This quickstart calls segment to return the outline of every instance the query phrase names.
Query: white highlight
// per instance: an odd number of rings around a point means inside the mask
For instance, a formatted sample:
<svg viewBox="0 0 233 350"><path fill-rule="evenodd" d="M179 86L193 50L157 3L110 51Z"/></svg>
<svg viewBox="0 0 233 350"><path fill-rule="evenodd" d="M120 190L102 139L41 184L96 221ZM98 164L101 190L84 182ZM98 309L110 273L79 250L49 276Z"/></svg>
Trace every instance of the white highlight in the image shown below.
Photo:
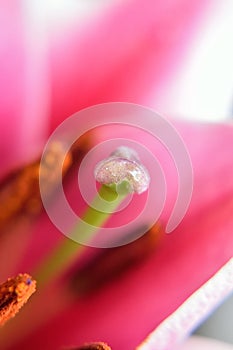
<svg viewBox="0 0 233 350"><path fill-rule="evenodd" d="M177 71L168 92L163 96L157 107L168 115L180 116L185 119L207 121L224 121L232 115L233 99L233 68L232 70L233 54L232 38L233 28L232 14L233 12L233 0L216 0L211 3L209 11L205 16L204 21L200 26L196 34L196 38L189 49L189 53L182 65L182 68Z"/></svg>

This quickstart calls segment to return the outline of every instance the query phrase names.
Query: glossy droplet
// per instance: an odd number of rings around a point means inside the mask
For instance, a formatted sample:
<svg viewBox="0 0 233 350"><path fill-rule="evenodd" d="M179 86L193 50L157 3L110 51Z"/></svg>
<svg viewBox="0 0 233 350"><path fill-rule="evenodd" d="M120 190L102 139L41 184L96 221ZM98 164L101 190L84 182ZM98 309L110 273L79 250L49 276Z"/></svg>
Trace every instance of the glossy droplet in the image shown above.
<svg viewBox="0 0 233 350"><path fill-rule="evenodd" d="M130 192L142 193L148 189L150 181L150 177L147 170L140 162L136 152L127 147L122 146L117 149L112 153L110 157L100 162L96 165L95 172L95 176L96 180L102 184L109 185L114 184L118 185L124 181L128 181L130 188Z"/></svg>

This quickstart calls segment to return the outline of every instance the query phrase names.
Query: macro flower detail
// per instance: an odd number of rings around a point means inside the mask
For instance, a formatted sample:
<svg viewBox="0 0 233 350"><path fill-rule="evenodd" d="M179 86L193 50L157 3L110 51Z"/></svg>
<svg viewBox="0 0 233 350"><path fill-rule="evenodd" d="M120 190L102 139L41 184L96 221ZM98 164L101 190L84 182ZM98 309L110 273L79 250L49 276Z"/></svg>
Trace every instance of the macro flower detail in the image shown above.
<svg viewBox="0 0 233 350"><path fill-rule="evenodd" d="M15 277L11 278L9 277L7 281L0 285L0 326L4 325L9 319L15 316L15 315L20 309L28 300L33 293L35 292L36 288L36 282L27 274L20 274Z"/></svg>
<svg viewBox="0 0 233 350"><path fill-rule="evenodd" d="M206 283L216 281L214 277L233 257L233 175L232 153L233 139L232 123L202 123L197 121L207 117L208 102L216 118L222 114L217 107L231 102L225 94L225 79L230 77L227 62L231 63L229 39L222 34L223 2L206 0L147 0L146 5L144 0L108 1L24 1L3 1L0 13L1 62L0 137L1 168L0 173L0 281L6 281L9 276L15 276L21 271L26 271L35 278L38 292L13 320L4 324L19 308L27 298L27 287L31 290L36 286L30 276L23 281L17 276L0 286L0 326L0 349L5 350L30 349L111 350L145 349L149 350L174 349L190 335L193 329L185 316L193 315L193 295L196 301L195 326L201 322L205 306L215 307L213 296L218 304L233 287L231 278L223 294L218 293L223 287L221 277L208 294L202 294ZM174 146L168 147L145 130L126 125L123 114L123 126L108 120L115 117L115 109L108 108L103 125L95 125L90 129L82 111L88 109L94 125L98 122L92 114L93 106L113 102L141 105L163 114L174 125L185 144L193 167L193 192L189 207L183 219L171 235L165 234L165 228L182 182L186 191L190 189L189 175L183 162L184 178L177 177L176 158L172 159L169 152ZM96 167L96 180L101 183L98 199L105 210L96 206L89 210L96 187L92 169L101 158L96 153L96 145L116 139L123 145L140 144L151 153L144 157L140 150L142 165L136 153L127 147L120 147ZM80 112L77 126L60 134L41 162L40 157L49 137L65 120ZM150 227L156 219L155 235L148 232L136 241L117 248L95 247L95 243L115 242L133 236L144 227ZM65 238L51 220L43 203L39 183L41 178L40 184L50 207L67 229ZM156 216L161 190L155 162L161 167L167 187L164 200L164 209ZM60 178L67 203L74 213L73 221L66 219L60 200L58 182ZM84 133L91 131L80 150L74 143L66 154L67 146L73 136L78 143L78 129ZM121 181L132 191L142 193L151 184L144 196L135 195L130 203L120 190ZM150 200L148 214L142 222L138 214ZM215 41L218 36L228 48L228 52ZM144 123L144 114L133 114L133 120L140 119ZM64 150L67 157L57 173L58 166L64 156ZM79 183L81 167L83 171L83 188ZM127 229L132 217L140 219ZM125 236L117 229L124 224ZM213 46L220 57L208 49ZM212 75L218 83L210 85ZM116 232L105 237L112 227ZM210 348L205 344L194 349ZM91 145L95 149L86 157ZM84 187L88 202L81 192ZM226 88L232 96L231 84ZM111 199L103 201L103 193ZM170 134L166 132L166 138L171 142ZM87 18L80 10L83 5ZM77 216L82 220L76 225ZM227 117L225 108L222 117ZM85 161L80 165L82 155Z"/></svg>
<svg viewBox="0 0 233 350"><path fill-rule="evenodd" d="M123 181L127 181L130 192L135 192L140 194L147 190L150 182L150 177L148 172L146 168L141 164L137 154L135 151L127 147L122 146L118 148L112 153L111 153L110 157L100 162L96 165L95 172L95 177L97 181L103 184L108 185L116 184L117 185L121 184Z"/></svg>

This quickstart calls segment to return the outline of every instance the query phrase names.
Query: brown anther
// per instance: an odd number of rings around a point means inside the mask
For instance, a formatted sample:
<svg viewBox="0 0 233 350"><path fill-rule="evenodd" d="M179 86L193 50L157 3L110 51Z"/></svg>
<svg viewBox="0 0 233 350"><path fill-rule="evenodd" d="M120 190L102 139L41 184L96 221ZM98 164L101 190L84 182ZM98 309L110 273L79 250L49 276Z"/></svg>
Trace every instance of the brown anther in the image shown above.
<svg viewBox="0 0 233 350"><path fill-rule="evenodd" d="M44 158L44 161L41 165L41 158L14 171L0 181L0 230L8 229L10 226L14 226L19 218L29 220L39 214L43 207L40 192L40 185L43 186L44 190L50 197L56 188L60 170L57 165L60 160L64 158L64 148L61 142L52 142ZM73 145L65 157L62 169L63 178L74 164L79 162L89 146L88 140L85 139L89 137L86 136L79 140ZM39 186L39 172L41 182Z"/></svg>
<svg viewBox="0 0 233 350"><path fill-rule="evenodd" d="M12 173L1 182L0 187L0 206L1 210L0 221L0 229L4 229L9 223L13 223L14 219L21 215L22 216L32 217L40 212L42 208L42 204L40 196L39 178L40 160L39 158L38 160ZM46 176L48 191L49 196L53 190L57 174L56 170L51 168L47 170ZM70 155L68 155L62 171L65 173L70 165L71 161ZM57 157L62 156L61 151L57 145L57 150L53 149L51 152L55 152ZM45 169L47 167L43 165Z"/></svg>
<svg viewBox="0 0 233 350"><path fill-rule="evenodd" d="M30 275L26 274L20 274L15 277L9 279L5 282L0 285L0 326L4 325L9 319L13 318L20 309L28 300L31 295L35 292L36 288L36 281L32 279Z"/></svg>
<svg viewBox="0 0 233 350"><path fill-rule="evenodd" d="M73 350L111 350L111 348L106 344L102 342L96 342L98 343L93 343L85 344L82 346L72 349Z"/></svg>
<svg viewBox="0 0 233 350"><path fill-rule="evenodd" d="M47 150L40 163L40 186L42 190L50 193L56 186L57 181L59 181L60 169L60 162L64 159L62 170L62 174L64 175L72 164L72 156L69 151L65 157L65 151L63 145L59 142L53 142Z"/></svg>

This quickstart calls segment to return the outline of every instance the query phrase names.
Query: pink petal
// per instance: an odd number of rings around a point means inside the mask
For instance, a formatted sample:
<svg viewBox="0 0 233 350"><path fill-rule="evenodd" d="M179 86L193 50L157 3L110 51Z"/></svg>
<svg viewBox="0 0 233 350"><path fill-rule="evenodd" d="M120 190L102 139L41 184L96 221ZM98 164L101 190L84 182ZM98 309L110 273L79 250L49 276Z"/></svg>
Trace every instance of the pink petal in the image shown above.
<svg viewBox="0 0 233 350"><path fill-rule="evenodd" d="M194 188L193 197L190 208L182 223L171 235L165 235L161 244L151 259L147 263L116 281L91 297L82 301L78 301L56 319L42 327L33 335L33 339L38 339L34 349L51 349L63 345L81 344L86 341L102 339L116 349L133 349L157 326L180 306L184 301L210 278L232 257L233 247L232 229L233 225L232 213L233 205L232 199L233 187L231 153L233 138L233 130L231 126L223 125L199 125L178 123L177 127L180 133L185 140L192 159L194 171ZM34 233L34 237L40 237L40 242L35 246L35 241L30 251L30 255L38 254L40 250L49 250L55 237L55 230L45 217L39 224ZM29 336L23 346L32 341ZM160 150L154 149L154 153L158 156ZM43 248L45 239L49 246ZM175 193L174 179L172 190ZM168 193L168 201L172 199ZM48 237L48 231L53 238Z"/></svg>
<svg viewBox="0 0 233 350"><path fill-rule="evenodd" d="M130 1L106 13L86 29L85 35L77 23L64 26L64 29L45 32L44 18L39 16L36 8L29 1L23 2L3 1L2 7L1 24L1 96L0 106L2 117L0 121L1 137L1 144L2 174L12 167L26 161L36 154L45 140L47 132L48 106L51 102L52 129L66 117L84 107L97 103L114 100L142 102L148 99L148 92L156 85L158 93L171 74L181 63L186 48L200 19L205 13L207 1L168 0L156 3L152 0L148 1L146 7L142 0ZM48 60L48 43L50 48L50 67ZM50 84L52 84L52 94L50 97Z"/></svg>
<svg viewBox="0 0 233 350"><path fill-rule="evenodd" d="M154 100L154 106L164 84L167 88L172 75L182 63L185 51L190 44L190 38L194 37L194 32L206 10L208 1L191 1L183 0L175 1L171 0L161 1L148 0L146 3L142 0L127 2L107 13L89 26L85 31L76 24L71 26L63 32L62 36L52 38L51 63L52 85L52 129L65 118L83 108L95 104L111 101L125 101L142 103L149 99L149 94L153 88Z"/></svg>

